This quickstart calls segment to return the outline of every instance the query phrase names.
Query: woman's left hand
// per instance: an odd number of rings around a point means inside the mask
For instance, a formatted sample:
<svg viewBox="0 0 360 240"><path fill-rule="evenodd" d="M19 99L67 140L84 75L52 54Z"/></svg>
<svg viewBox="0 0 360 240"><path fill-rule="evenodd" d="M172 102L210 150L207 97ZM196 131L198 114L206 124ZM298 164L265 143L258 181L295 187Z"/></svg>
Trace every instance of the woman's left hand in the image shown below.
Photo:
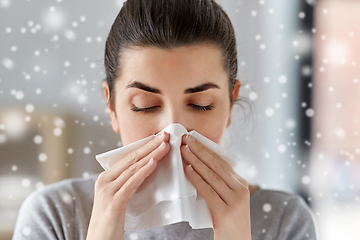
<svg viewBox="0 0 360 240"><path fill-rule="evenodd" d="M251 240L250 203L250 193L247 181L236 173L229 164L211 150L189 135L184 135L182 139L184 144L181 147L182 158L191 165L194 171L191 171L189 166L185 167L185 171L188 178L205 200L211 212L213 222L214 234L214 240Z"/></svg>

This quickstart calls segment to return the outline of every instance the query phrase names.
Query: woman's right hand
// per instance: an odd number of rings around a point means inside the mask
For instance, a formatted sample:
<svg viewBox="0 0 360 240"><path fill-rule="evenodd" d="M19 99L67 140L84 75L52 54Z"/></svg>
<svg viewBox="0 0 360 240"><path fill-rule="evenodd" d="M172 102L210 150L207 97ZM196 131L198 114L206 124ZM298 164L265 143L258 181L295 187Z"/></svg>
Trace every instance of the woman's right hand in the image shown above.
<svg viewBox="0 0 360 240"><path fill-rule="evenodd" d="M130 198L142 183L153 171L157 165L157 161L163 158L169 152L170 148L169 140L171 136L165 132L160 134L146 144L130 153L115 164L109 169L102 172L95 183L94 203L86 239L89 240L95 239L112 240L120 240L124 239L124 234L125 214L127 205ZM149 164L151 158L155 160Z"/></svg>

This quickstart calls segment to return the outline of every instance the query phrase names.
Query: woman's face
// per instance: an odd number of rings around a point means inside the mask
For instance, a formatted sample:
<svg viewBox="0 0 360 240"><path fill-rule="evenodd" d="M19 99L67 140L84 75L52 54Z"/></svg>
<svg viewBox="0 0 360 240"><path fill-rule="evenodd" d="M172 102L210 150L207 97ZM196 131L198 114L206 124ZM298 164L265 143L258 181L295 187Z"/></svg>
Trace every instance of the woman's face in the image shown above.
<svg viewBox="0 0 360 240"><path fill-rule="evenodd" d="M231 123L231 113L228 76L222 65L220 50L210 45L192 45L185 47L179 47L172 50L165 50L153 47L141 48L134 50L128 50L123 54L121 74L115 82L114 86L115 94L114 105L109 107L113 130L119 133L124 146L159 132L171 123L181 123L188 131L195 130L216 143L220 144L224 131ZM234 100L238 95L241 81L237 80L234 92ZM110 98L107 82L103 82L106 99Z"/></svg>

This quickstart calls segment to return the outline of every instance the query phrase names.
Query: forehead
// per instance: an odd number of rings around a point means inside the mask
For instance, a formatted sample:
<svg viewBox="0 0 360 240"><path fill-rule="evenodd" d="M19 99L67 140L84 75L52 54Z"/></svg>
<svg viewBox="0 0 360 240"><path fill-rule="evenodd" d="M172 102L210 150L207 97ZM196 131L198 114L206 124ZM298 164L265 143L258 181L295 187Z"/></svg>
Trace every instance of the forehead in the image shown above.
<svg viewBox="0 0 360 240"><path fill-rule="evenodd" d="M203 44L199 45L194 45L172 48L174 49L163 49L155 47L139 47L125 50L121 56L120 71L120 77L124 85L134 80L141 80L154 82L163 80L179 82L188 81L195 81L198 83L202 81L209 81L219 79L227 78L227 74L223 66L223 57L220 49L210 44Z"/></svg>

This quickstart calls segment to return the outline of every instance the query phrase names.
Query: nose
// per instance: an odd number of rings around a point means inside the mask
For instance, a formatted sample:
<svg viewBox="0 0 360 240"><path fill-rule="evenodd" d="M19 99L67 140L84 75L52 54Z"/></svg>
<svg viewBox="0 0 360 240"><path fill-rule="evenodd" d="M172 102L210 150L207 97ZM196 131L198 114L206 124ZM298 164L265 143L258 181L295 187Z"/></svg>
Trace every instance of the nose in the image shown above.
<svg viewBox="0 0 360 240"><path fill-rule="evenodd" d="M182 108L180 107L176 107L175 105L171 105L166 109L164 109L164 113L162 117L161 124L160 124L162 128L160 129L163 129L169 125L173 123L177 123L182 125L188 130L186 131L190 131L191 124L190 121L189 116L186 115L186 111L182 111Z"/></svg>

